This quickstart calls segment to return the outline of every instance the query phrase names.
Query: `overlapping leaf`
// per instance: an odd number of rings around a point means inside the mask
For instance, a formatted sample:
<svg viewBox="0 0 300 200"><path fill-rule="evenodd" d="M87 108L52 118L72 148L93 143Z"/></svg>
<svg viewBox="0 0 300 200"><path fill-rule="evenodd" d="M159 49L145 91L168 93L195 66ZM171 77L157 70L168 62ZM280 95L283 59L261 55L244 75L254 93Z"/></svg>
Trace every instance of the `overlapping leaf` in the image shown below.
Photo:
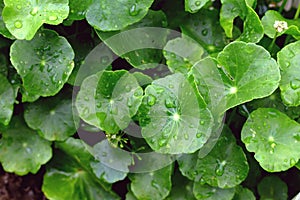
<svg viewBox="0 0 300 200"><path fill-rule="evenodd" d="M136 80L133 75L124 70L118 71L101 71L94 75L90 76L84 80L76 101L76 106L80 117L88 123L97 127L109 133L117 133L121 129L125 129L129 125L131 118L136 112L142 100L143 91Z"/></svg>
<svg viewBox="0 0 300 200"><path fill-rule="evenodd" d="M140 124L142 127L142 134L152 149L158 152L175 154L180 153L191 153L202 147L210 135L213 123L212 115L206 106L201 96L200 97L193 87L184 76L183 74L177 73L154 81L153 83L146 88L142 104L139 110Z"/></svg>
<svg viewBox="0 0 300 200"><path fill-rule="evenodd" d="M62 143L58 143L57 147L62 150L56 152L54 159L51 162L44 177L42 189L47 198L52 200L79 199L106 199L111 200L120 199L117 195L112 192L109 185L108 185L96 178L92 171L89 164L93 159L91 155L84 147L83 141L69 138L66 142Z"/></svg>

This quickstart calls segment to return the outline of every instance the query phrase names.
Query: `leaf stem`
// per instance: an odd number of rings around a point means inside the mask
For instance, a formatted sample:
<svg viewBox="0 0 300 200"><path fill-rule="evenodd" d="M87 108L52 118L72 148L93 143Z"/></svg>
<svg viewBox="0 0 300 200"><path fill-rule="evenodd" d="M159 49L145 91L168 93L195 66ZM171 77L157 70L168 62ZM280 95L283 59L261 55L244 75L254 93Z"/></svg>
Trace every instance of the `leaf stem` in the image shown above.
<svg viewBox="0 0 300 200"><path fill-rule="evenodd" d="M299 4L296 12L294 16L294 20L298 19L300 12L300 6ZM287 45L291 38L291 35L287 35L286 40L285 38L284 46Z"/></svg>
<svg viewBox="0 0 300 200"><path fill-rule="evenodd" d="M271 53L273 49L275 43L278 35L278 34L277 30L272 41L268 48L269 52Z"/></svg>
<svg viewBox="0 0 300 200"><path fill-rule="evenodd" d="M279 13L283 13L282 12L287 2L287 0L284 0L280 7L278 11Z"/></svg>

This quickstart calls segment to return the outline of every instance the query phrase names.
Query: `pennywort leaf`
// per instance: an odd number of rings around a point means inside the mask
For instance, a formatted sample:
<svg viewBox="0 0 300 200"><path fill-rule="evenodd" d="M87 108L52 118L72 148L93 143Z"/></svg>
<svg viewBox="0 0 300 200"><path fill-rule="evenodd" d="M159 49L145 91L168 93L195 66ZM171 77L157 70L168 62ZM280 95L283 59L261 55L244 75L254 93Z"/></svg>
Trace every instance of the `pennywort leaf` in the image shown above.
<svg viewBox="0 0 300 200"><path fill-rule="evenodd" d="M153 150L163 153L169 153L173 154L182 153L191 153L202 147L210 135L213 122L212 116L209 110L207 109L202 97L198 98L198 94L193 87L183 75L178 73L153 81L151 85L147 86L143 100L143 102L139 110L140 122L142 129L142 135Z"/></svg>
<svg viewBox="0 0 300 200"><path fill-rule="evenodd" d="M6 77L1 74L0 75L0 83L1 81L0 88L0 111L1 109L0 116L0 123L6 126L7 125L8 125L12 116L14 107L15 97L14 90L12 86L6 78Z"/></svg>
<svg viewBox="0 0 300 200"><path fill-rule="evenodd" d="M280 86L282 101L288 106L299 106L300 104L300 77L299 79L300 73L299 74L300 64L299 56L300 50L299 51L300 46L300 41L299 41L287 45L279 51L277 55L278 59L278 63L280 67L281 71L281 79Z"/></svg>
<svg viewBox="0 0 300 200"><path fill-rule="evenodd" d="M94 75L90 76L84 80L76 101L76 106L80 117L88 123L97 127L109 133L117 133L121 129L125 129L131 121L131 117L135 114L142 100L143 91L136 80L135 77L125 70L121 70L117 71L101 71Z"/></svg>
<svg viewBox="0 0 300 200"><path fill-rule="evenodd" d="M135 23L139 21L146 15L148 10L152 4L154 0L146 0L138 2L134 0L126 0L121 2L117 1L112 2L108 0L103 0L101 1L94 1L90 6L86 14L86 18L90 25L99 30L104 31L111 31L120 30L131 24ZM114 13L114 17L109 17L113 13Z"/></svg>
<svg viewBox="0 0 300 200"><path fill-rule="evenodd" d="M21 77L23 82L23 86L27 92L33 96L44 96L42 97L52 96L58 93L66 82L73 69L74 65L73 59L74 55L72 48L66 39L60 36L56 32L49 30L42 30L30 41L19 40L15 41L11 47L10 56L12 63Z"/></svg>
<svg viewBox="0 0 300 200"><path fill-rule="evenodd" d="M285 171L295 165L298 161L300 157L300 148L299 144L300 138L300 125L296 122L284 114L277 110L272 108L259 108L251 113L248 119L244 125L242 131L241 136L242 140L245 144L248 151L255 153L255 158L259 163L264 170L271 172Z"/></svg>
<svg viewBox="0 0 300 200"><path fill-rule="evenodd" d="M4 0L5 6L2 13L3 19L8 30L18 39L22 39L31 40L34 36L38 30L44 23L53 25L57 25L61 23L68 16L69 12L68 0L46 0L42 1L28 0L13 1L15 0Z"/></svg>
<svg viewBox="0 0 300 200"><path fill-rule="evenodd" d="M229 200L233 198L235 193L235 188L223 189L217 187L213 187L206 184L204 184L200 182L194 182L193 192L197 200L213 200L217 199L222 200Z"/></svg>
<svg viewBox="0 0 300 200"><path fill-rule="evenodd" d="M288 189L286 183L282 181L279 177L275 176L268 176L261 180L261 181L258 185L258 192L260 196L260 199L265 200L269 199L273 199L284 200L288 198L287 193Z"/></svg>
<svg viewBox="0 0 300 200"><path fill-rule="evenodd" d="M201 9L208 1L209 3L209 0L185 0L185 10L189 12L194 13Z"/></svg>
<svg viewBox="0 0 300 200"><path fill-rule="evenodd" d="M24 121L21 117L14 117L7 130L2 133L2 137L0 140L0 161L5 171L15 173L19 175L24 175L30 173L37 173L41 166L42 165L49 161L52 155L51 143L45 140L39 136L36 132L31 129L27 127Z"/></svg>

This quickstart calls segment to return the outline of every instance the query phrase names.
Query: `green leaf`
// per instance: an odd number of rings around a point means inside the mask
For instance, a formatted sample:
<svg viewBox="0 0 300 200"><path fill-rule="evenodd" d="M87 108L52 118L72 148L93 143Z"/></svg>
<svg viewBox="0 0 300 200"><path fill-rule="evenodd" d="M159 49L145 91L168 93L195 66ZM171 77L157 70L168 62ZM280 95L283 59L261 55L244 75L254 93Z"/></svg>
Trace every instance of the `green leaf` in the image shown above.
<svg viewBox="0 0 300 200"><path fill-rule="evenodd" d="M14 107L15 97L14 90L12 86L6 78L6 77L1 74L0 75L0 83L1 81L0 88L0 111L1 109L0 116L0 124L7 125L8 125L12 116Z"/></svg>
<svg viewBox="0 0 300 200"><path fill-rule="evenodd" d="M129 200L138 200L134 195L132 191L130 190L129 190L126 195L126 198L124 199Z"/></svg>
<svg viewBox="0 0 300 200"><path fill-rule="evenodd" d="M279 85L280 77L279 68L275 61L265 49L255 44L238 41L231 43L225 47L223 51L219 53L217 60L218 64L210 59L203 60L199 62L193 67L192 71L200 93L205 97L208 93L212 92L208 98L214 97L218 103L218 110L222 113L226 110L251 100L268 96L274 92ZM201 89L202 85L208 85L203 89ZM210 66L214 70L208 70ZM215 73L218 69L219 73ZM222 109L226 109L223 112Z"/></svg>
<svg viewBox="0 0 300 200"><path fill-rule="evenodd" d="M201 177L201 181L215 187L226 188L230 188L234 187L239 184L246 179L249 169L246 157L241 148L236 143L235 139L232 134L229 128L225 127L222 134L213 148L204 158L196 158L195 155L192 157L187 157L179 158L179 162L180 170L185 174L193 174L187 177L192 178L197 181L198 177ZM189 162L185 162L187 158Z"/></svg>
<svg viewBox="0 0 300 200"><path fill-rule="evenodd" d="M300 104L300 50L300 41L298 41L287 45L277 53L277 60L281 70L281 79L280 86L282 101L288 106L299 106Z"/></svg>
<svg viewBox="0 0 300 200"><path fill-rule="evenodd" d="M131 117L134 116L142 100L143 91L136 80L133 75L124 70L117 71L102 71L94 75L90 76L84 80L80 91L77 97L76 104L77 109L81 118L88 123L97 127L109 133L117 133L121 129L125 129L131 121Z"/></svg>
<svg viewBox="0 0 300 200"><path fill-rule="evenodd" d="M175 173L175 174L172 178L172 188L170 193L166 200L195 200L195 198L193 192L193 182L187 179L180 175L180 173Z"/></svg>
<svg viewBox="0 0 300 200"><path fill-rule="evenodd" d="M209 0L185 0L185 11L187 11L191 13L194 13L201 9L208 1L209 3Z"/></svg>
<svg viewBox="0 0 300 200"><path fill-rule="evenodd" d="M81 20L85 18L85 15L87 10L91 4L92 4L93 0L69 0L70 13L69 14L68 19L71 20Z"/></svg>
<svg viewBox="0 0 300 200"><path fill-rule="evenodd" d="M42 1L28 0L13 1L15 0L4 0L5 6L2 13L3 19L8 30L18 39L23 40L21 39L31 40L34 36L38 30L44 23L54 25L60 24L63 20L67 18L69 11L68 0L46 0Z"/></svg>
<svg viewBox="0 0 300 200"><path fill-rule="evenodd" d="M256 43L260 41L263 36L264 32L264 30L259 18L255 11L248 4L245 0L222 0L222 5L220 13L220 23L223 28L224 29L226 34L229 38L233 38L232 30L233 32L233 24L234 20L238 15L244 22L243 32L240 36L238 40Z"/></svg>
<svg viewBox="0 0 300 200"><path fill-rule="evenodd" d="M1 0L0 3L0 14L1 12L0 17L0 34L1 34L5 37L10 39L14 39L14 38L11 33L10 33L6 27L2 17L2 12L4 7L4 3L3 0Z"/></svg>
<svg viewBox="0 0 300 200"><path fill-rule="evenodd" d="M228 43L226 36L222 28L219 23L219 13L215 10L211 10L202 9L198 13L187 16L184 20L180 25L183 34L188 36L192 38L200 44L204 48L209 52L217 52L222 50L224 46Z"/></svg>
<svg viewBox="0 0 300 200"><path fill-rule="evenodd" d="M171 175L173 171L173 164L153 172L145 173L130 174L129 178L130 178L131 182L130 186L133 193L137 198L137 199L150 200L157 200L166 198L170 192L171 188ZM147 188L147 190L144 189Z"/></svg>
<svg viewBox="0 0 300 200"><path fill-rule="evenodd" d="M284 18L279 12L272 10L268 10L265 14L261 21L263 25L265 34L269 37L272 38L280 36L284 34L292 35L295 39L299 40L300 38L300 29L299 31L300 24L300 20L293 20ZM287 23L288 27L288 29L284 30L281 32L277 32L277 34L276 35L276 30L274 27L275 20L276 21L283 21Z"/></svg>
<svg viewBox="0 0 300 200"><path fill-rule="evenodd" d="M49 30L43 30L36 35L31 41L17 40L12 44L10 54L11 61L13 65L22 79L24 88L29 94L43 96L43 97L52 96L59 92L68 79L73 69L74 65L73 59L74 55L72 48L66 39L60 36L56 32Z"/></svg>
<svg viewBox="0 0 300 200"><path fill-rule="evenodd" d="M245 144L248 151L255 153L255 159L260 163L261 167L267 171L272 172L284 171L290 168L295 165L298 161L300 157L300 147L298 143L300 142L300 125L296 122L284 114L277 110L272 108L260 108L252 112L243 127L241 135L241 139Z"/></svg>
<svg viewBox="0 0 300 200"><path fill-rule="evenodd" d="M210 186L206 184L203 184L199 182L196 182L194 183L193 192L197 200L217 200L215 199L222 200L230 200L234 197L235 189L236 188L223 189L215 187Z"/></svg>
<svg viewBox="0 0 300 200"><path fill-rule="evenodd" d="M147 86L143 100L143 102L139 110L140 122L142 129L142 134L145 139L152 149L158 152L163 153L177 154L178 153L191 153L202 147L210 135L213 123L213 120L210 112L207 108L201 96L195 91L193 87L183 75L179 73L177 73L154 81L151 85Z"/></svg>
<svg viewBox="0 0 300 200"><path fill-rule="evenodd" d="M287 195L288 189L286 183L282 181L279 177L275 176L266 176L258 185L258 191L261 200L267 200L271 199L278 200L284 200L288 199L288 193Z"/></svg>
<svg viewBox="0 0 300 200"><path fill-rule="evenodd" d="M152 4L154 0L146 0L138 2L134 0L125 0L121 2L117 1L101 0L103 1L94 1L87 10L86 17L87 20L90 25L102 31L111 31L120 30L131 24L135 23L139 21L147 14L148 10ZM114 17L111 17L112 12L114 15Z"/></svg>
<svg viewBox="0 0 300 200"><path fill-rule="evenodd" d="M66 139L72 135L76 132L76 125L78 125L78 121L73 117L72 99L61 96L57 96L45 99L41 99L36 102L26 105L25 110L24 117L26 122L31 129L37 130L42 137L50 141L59 140L61 141ZM66 93L63 94L66 95Z"/></svg>
<svg viewBox="0 0 300 200"><path fill-rule="evenodd" d="M93 163L92 166L93 170L97 177L100 178L104 179L106 182L111 183L115 182L119 180L123 180L126 176L129 171L128 165L129 167L132 163L132 160L131 153L118 148L112 146L108 141L109 140L103 140L95 145L92 150L93 156L95 157L96 161L100 161L101 162Z"/></svg>
<svg viewBox="0 0 300 200"><path fill-rule="evenodd" d="M242 186L237 186L236 188L236 192L234 197L233 200L256 200L256 198L253 193L252 191L247 188L243 188Z"/></svg>
<svg viewBox="0 0 300 200"><path fill-rule="evenodd" d="M42 138L34 131L28 128L23 120L19 117L14 117L11 122L9 128L2 133L2 137L0 140L0 161L5 171L10 172L16 173L18 175L24 175L30 173L37 173L41 166L49 161L52 156L51 142L50 143Z"/></svg>
<svg viewBox="0 0 300 200"><path fill-rule="evenodd" d="M108 185L106 185L96 178L92 171L89 164L93 161L92 157L89 153L84 146L83 141L71 138L62 143L57 143L57 147L62 150L56 151L55 156L48 167L43 181L42 190L48 199L53 200L78 199L88 200L91 199L106 199L111 200L120 199L110 189Z"/></svg>
<svg viewBox="0 0 300 200"><path fill-rule="evenodd" d="M120 31L115 31L107 32L96 30L97 34L100 38L106 44L119 56L123 58L128 62L134 67L140 69L147 69L157 67L158 63L160 63L162 59L162 48L166 42L167 38L168 30L164 29L151 29L151 27L165 27L167 23L167 19L163 11L155 11L149 10L146 16L138 22L125 28ZM132 39L124 39L124 37L129 37ZM146 27L150 27L150 29L144 28Z"/></svg>
<svg viewBox="0 0 300 200"><path fill-rule="evenodd" d="M201 60L204 50L197 42L192 39L187 37L182 37L184 38L178 38L168 41L167 45L164 48L163 54L167 61L166 62L171 72L180 72L186 75L191 68L197 61Z"/></svg>

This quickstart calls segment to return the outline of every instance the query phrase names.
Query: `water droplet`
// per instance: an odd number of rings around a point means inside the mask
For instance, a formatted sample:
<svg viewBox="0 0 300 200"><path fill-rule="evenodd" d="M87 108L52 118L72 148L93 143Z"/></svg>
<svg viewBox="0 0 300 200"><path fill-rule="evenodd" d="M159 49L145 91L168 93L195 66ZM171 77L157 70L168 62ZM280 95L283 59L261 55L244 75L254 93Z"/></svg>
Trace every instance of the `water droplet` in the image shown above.
<svg viewBox="0 0 300 200"><path fill-rule="evenodd" d="M175 53L171 53L171 57L174 58L176 57L176 54Z"/></svg>
<svg viewBox="0 0 300 200"><path fill-rule="evenodd" d="M202 119L200 122L200 125L204 125L205 123Z"/></svg>
<svg viewBox="0 0 300 200"><path fill-rule="evenodd" d="M147 102L149 106L153 106L156 102L156 97L152 96L154 95L149 95L147 99Z"/></svg>
<svg viewBox="0 0 300 200"><path fill-rule="evenodd" d="M51 72L53 68L51 65L48 65L47 70L47 72Z"/></svg>
<svg viewBox="0 0 300 200"><path fill-rule="evenodd" d="M141 96L142 94L141 95L141 90L138 90L134 92L134 96L137 97Z"/></svg>
<svg viewBox="0 0 300 200"><path fill-rule="evenodd" d="M135 16L139 14L139 10L137 8L137 4L136 3L132 5L129 10L129 15L131 16Z"/></svg>
<svg viewBox="0 0 300 200"><path fill-rule="evenodd" d="M200 184L203 185L207 182L202 178L200 180Z"/></svg>
<svg viewBox="0 0 300 200"><path fill-rule="evenodd" d="M208 34L208 30L207 29L203 29L201 33L202 33L203 36L206 36Z"/></svg>
<svg viewBox="0 0 300 200"><path fill-rule="evenodd" d="M199 138L203 135L201 133L197 133L196 136L198 138Z"/></svg>
<svg viewBox="0 0 300 200"><path fill-rule="evenodd" d="M35 16L36 15L38 11L38 7L34 7L30 12L31 15Z"/></svg>
<svg viewBox="0 0 300 200"><path fill-rule="evenodd" d="M168 87L172 89L173 87L174 89L174 85L173 84L169 84Z"/></svg>
<svg viewBox="0 0 300 200"><path fill-rule="evenodd" d="M58 19L58 17L53 15L52 15L47 18L51 21L54 21Z"/></svg>
<svg viewBox="0 0 300 200"><path fill-rule="evenodd" d="M168 108L176 108L176 104L174 99L167 98L165 101L165 106Z"/></svg>
<svg viewBox="0 0 300 200"><path fill-rule="evenodd" d="M14 24L15 28L19 29L22 28L23 25L21 21L17 20L17 22L16 20Z"/></svg>
<svg viewBox="0 0 300 200"><path fill-rule="evenodd" d="M166 144L166 140L164 139L160 139L162 140L158 140L160 141L158 142L160 147L164 146Z"/></svg>
<svg viewBox="0 0 300 200"><path fill-rule="evenodd" d="M184 139L188 140L189 139L189 135L185 133L184 135Z"/></svg>
<svg viewBox="0 0 300 200"><path fill-rule="evenodd" d="M291 81L290 82L290 87L294 90L299 89L300 87L300 80L296 79Z"/></svg>
<svg viewBox="0 0 300 200"><path fill-rule="evenodd" d="M200 1L196 1L195 4L197 7L201 5L201 2Z"/></svg>
<svg viewBox="0 0 300 200"><path fill-rule="evenodd" d="M21 11L22 7L21 5L17 5L16 7L19 11L20 9Z"/></svg>
<svg viewBox="0 0 300 200"><path fill-rule="evenodd" d="M293 166L297 163L295 159L293 158L291 159L290 160L290 165Z"/></svg>
<svg viewBox="0 0 300 200"><path fill-rule="evenodd" d="M225 164L226 166L226 161L219 162L221 161L217 160L217 165L215 169L215 172L217 176L221 176L224 174Z"/></svg>
<svg viewBox="0 0 300 200"><path fill-rule="evenodd" d="M85 107L82 111L83 115L85 115L89 114L89 110L88 107Z"/></svg>
<svg viewBox="0 0 300 200"><path fill-rule="evenodd" d="M232 13L234 13L238 11L238 8L237 7L233 7L231 10Z"/></svg>
<svg viewBox="0 0 300 200"><path fill-rule="evenodd" d="M89 97L87 96L85 96L84 99L85 101L89 101Z"/></svg>
<svg viewBox="0 0 300 200"><path fill-rule="evenodd" d="M131 90L131 88L128 84L125 88L126 92L130 92Z"/></svg>
<svg viewBox="0 0 300 200"><path fill-rule="evenodd" d="M96 105L97 108L101 108L102 105L101 102L97 102Z"/></svg>
<svg viewBox="0 0 300 200"><path fill-rule="evenodd" d="M158 184L154 179L153 181L152 179L151 184L154 188L158 189L159 192L161 187L160 185L161 184Z"/></svg>
<svg viewBox="0 0 300 200"><path fill-rule="evenodd" d="M177 135L173 135L173 139L176 140L178 139Z"/></svg>

